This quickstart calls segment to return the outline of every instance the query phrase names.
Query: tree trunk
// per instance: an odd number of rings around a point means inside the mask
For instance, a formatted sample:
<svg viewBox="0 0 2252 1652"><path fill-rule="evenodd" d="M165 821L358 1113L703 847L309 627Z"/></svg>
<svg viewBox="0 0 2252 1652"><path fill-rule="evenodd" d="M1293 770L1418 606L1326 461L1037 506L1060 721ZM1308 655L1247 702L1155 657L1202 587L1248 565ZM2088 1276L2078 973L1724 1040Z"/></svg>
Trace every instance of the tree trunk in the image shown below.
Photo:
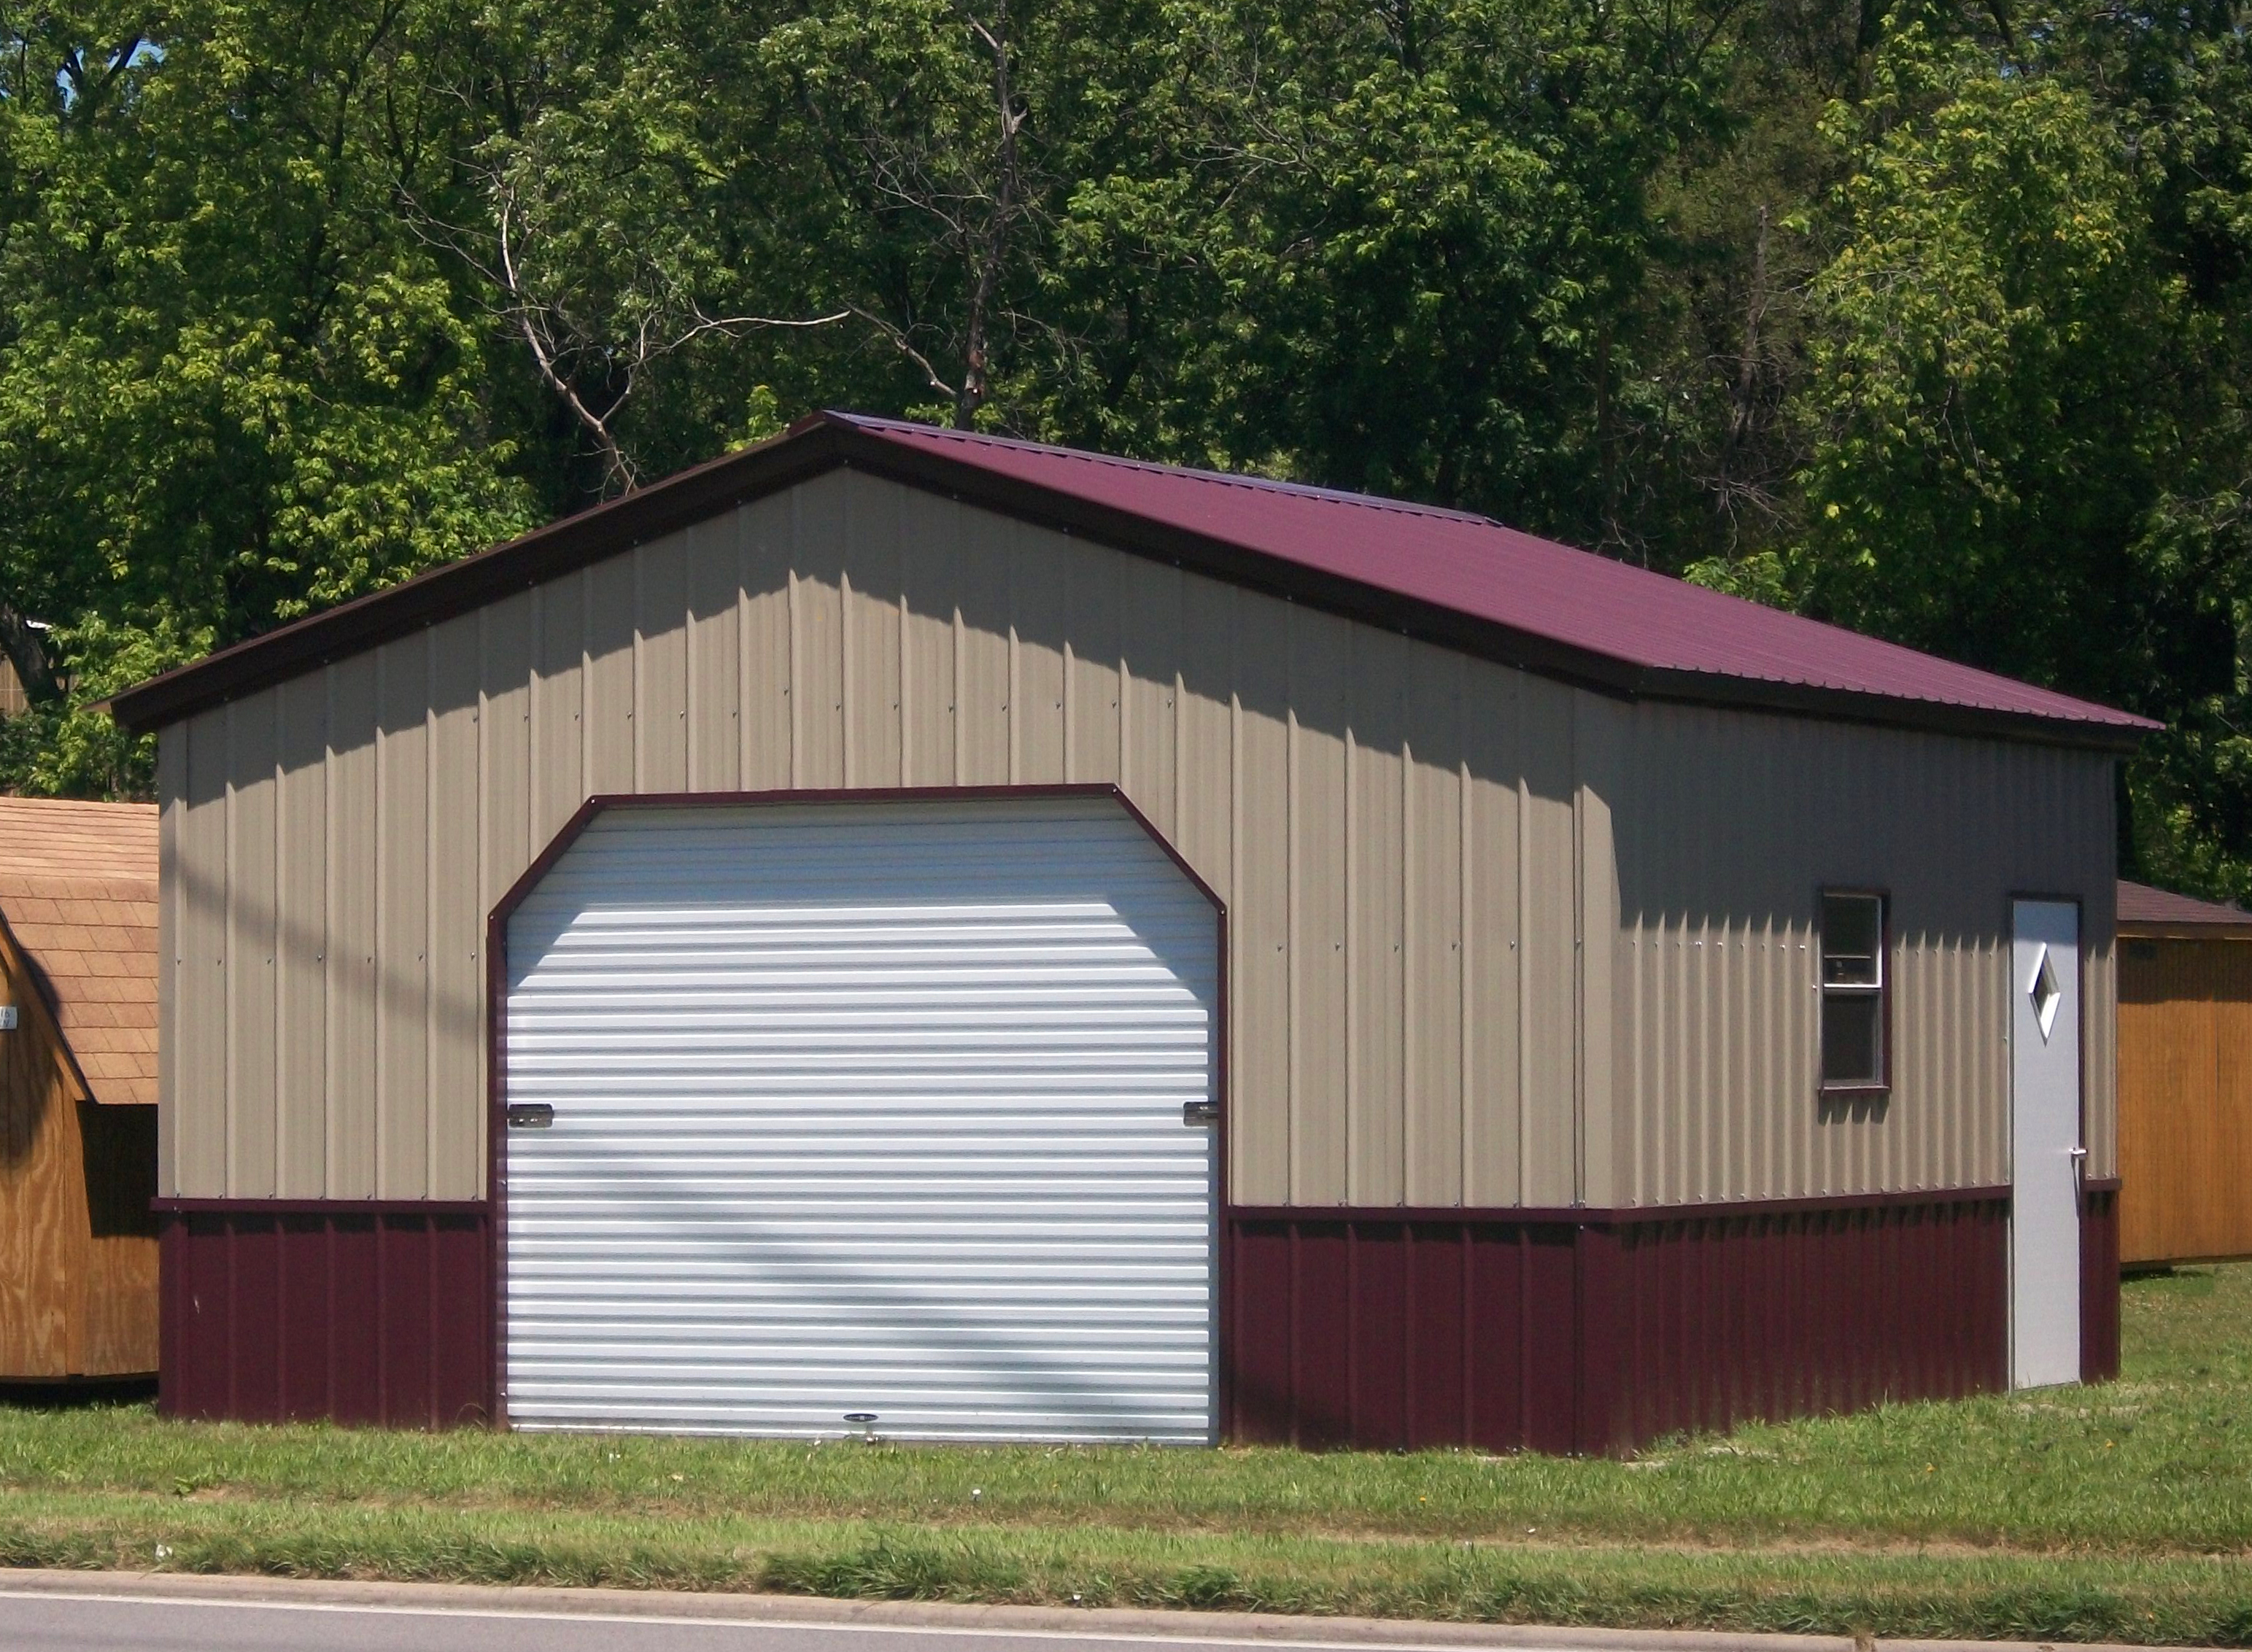
<svg viewBox="0 0 2252 1652"><path fill-rule="evenodd" d="M13 667L28 701L35 705L59 702L64 697L48 656L43 632L11 607L0 603L0 651Z"/></svg>

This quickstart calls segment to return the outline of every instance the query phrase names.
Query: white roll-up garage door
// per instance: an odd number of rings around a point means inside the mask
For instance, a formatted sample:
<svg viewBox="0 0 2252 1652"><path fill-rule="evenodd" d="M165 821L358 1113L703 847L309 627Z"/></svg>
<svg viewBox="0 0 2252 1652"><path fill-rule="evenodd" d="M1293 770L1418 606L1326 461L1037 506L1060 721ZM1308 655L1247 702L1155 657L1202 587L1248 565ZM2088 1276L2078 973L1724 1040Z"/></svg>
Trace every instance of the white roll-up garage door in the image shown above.
<svg viewBox="0 0 2252 1652"><path fill-rule="evenodd" d="M598 816L527 896L508 925L505 1081L506 1413L513 1426L823 1436L869 1428L893 1439L1211 1440L1215 1432L1215 1133L1184 1113L1213 1099L1218 921L1210 903L1113 800L613 809Z"/></svg>

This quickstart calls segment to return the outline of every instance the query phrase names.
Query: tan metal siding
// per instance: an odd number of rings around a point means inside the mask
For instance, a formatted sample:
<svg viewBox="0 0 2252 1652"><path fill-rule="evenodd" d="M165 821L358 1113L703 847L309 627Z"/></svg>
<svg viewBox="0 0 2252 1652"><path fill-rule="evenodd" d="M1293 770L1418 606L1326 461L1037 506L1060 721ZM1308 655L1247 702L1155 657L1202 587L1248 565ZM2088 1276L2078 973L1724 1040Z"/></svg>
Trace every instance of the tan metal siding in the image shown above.
<svg viewBox="0 0 2252 1652"><path fill-rule="evenodd" d="M1519 1176L1526 1203L1548 1206L1569 1205L1575 1199L1574 1099L1579 1077L1575 1055L1577 1012L1576 969L1579 865L1574 803L1574 690L1527 676L1516 684L1519 713L1515 720L1519 857L1515 867L1519 912L1518 1079Z"/></svg>
<svg viewBox="0 0 2252 1652"><path fill-rule="evenodd" d="M1472 885L1463 864L1465 817L1463 725L1463 656L1402 645L1403 759L1400 897L1402 964L1400 981L1401 1089L1407 1099L1430 1094L1434 1105L1405 1107L1403 1122L1405 1202L1415 1205L1456 1205L1463 1200L1467 1100L1463 1085L1469 1016L1464 990L1465 889Z"/></svg>
<svg viewBox="0 0 2252 1652"><path fill-rule="evenodd" d="M1291 816L1286 628L1241 624L1240 609L1260 600L1231 589L1212 593L1236 640L1229 708L1232 781L1230 883L1214 886L1228 890L1232 960L1229 981L1231 1143L1236 1144L1229 1191L1238 1202L1253 1204L1289 1204L1296 1190L1289 1169L1292 1023L1291 903L1293 858L1287 851Z"/></svg>
<svg viewBox="0 0 2252 1652"><path fill-rule="evenodd" d="M184 723L168 726L158 734L155 778L159 803L158 854L159 865L157 1019L160 1106L157 1135L159 1197L176 1197L182 1156L178 1136L182 1107L192 1105L177 1077L181 1048L177 1001L184 968L184 937L181 912L184 885L178 843L188 803L187 766L190 725Z"/></svg>
<svg viewBox="0 0 2252 1652"><path fill-rule="evenodd" d="M684 791L688 786L686 535L678 535L651 545L631 559L636 575L635 609L635 791L654 793Z"/></svg>
<svg viewBox="0 0 2252 1652"><path fill-rule="evenodd" d="M433 1098L476 1093L483 1078L481 1023L485 911L479 879L486 754L482 739L482 616L472 612L430 631L431 699L427 875L427 1094ZM483 1194L483 1118L473 1110L433 1106L427 1112L428 1184L436 1198L476 1198Z"/></svg>
<svg viewBox="0 0 2252 1652"><path fill-rule="evenodd" d="M275 697L279 703L276 967L276 1094L319 1098L327 1088L325 912L327 808L324 757L328 685L317 673L279 685ZM277 1109L275 1187L284 1197L319 1197L326 1186L326 1112L316 1104Z"/></svg>
<svg viewBox="0 0 2252 1652"><path fill-rule="evenodd" d="M1616 1203L1664 1204L2001 1183L2008 1179L2008 924L2012 892L2081 896L2088 953L2086 1086L2090 1175L2107 1176L2113 1163L2111 1017L2112 829L2109 759L2058 749L1647 704L1614 712L1625 724L1620 770L1611 783L1619 845L1616 1007L1607 1043L1616 1069L1611 1146ZM1817 901L1823 886L1883 887L1889 894L1893 1092L1885 1102L1820 1100L1818 1094ZM1582 770L1595 768L1583 731Z"/></svg>
<svg viewBox="0 0 2252 1652"><path fill-rule="evenodd" d="M1348 879L1347 756L1352 627L1345 621L1293 607L1287 614L1290 706L1286 714L1289 765L1288 845L1291 974L1289 1014L1292 1034L1288 1079L1292 1153L1290 1204L1351 1203L1352 1194L1346 1161L1350 1118L1348 1077L1353 1030L1346 1023L1352 1000L1347 983Z"/></svg>
<svg viewBox="0 0 2252 1652"><path fill-rule="evenodd" d="M1979 1045L2003 1007L1992 937L1909 948L1897 962L1903 1093L1886 1120L1812 1117L1807 928L1816 885L1891 866L1899 921L1948 926L1963 899L2001 907L1993 820L2012 810L2084 814L2103 760L1768 718L1632 707L879 481L840 472L168 729L160 751L167 885L165 1190L189 1195L463 1197L483 1188L483 916L590 792L1117 781L1229 904L1233 1197L1242 1204L1552 1205L1988 1179L2002 1052ZM2009 882L2088 888L2093 1003L2109 982L2108 781L2096 823L2043 828L2069 847L2011 864ZM2091 1148L2109 1164L2108 1045L2091 1022ZM1894 797L1932 796L1890 842ZM1973 1104L1909 1107L1908 1090ZM1942 878L1914 866L1978 858Z"/></svg>
<svg viewBox="0 0 2252 1652"><path fill-rule="evenodd" d="M276 943L276 726L278 696L267 695L225 708L227 746L222 829L226 838L225 914L223 939L227 1121L227 1180L229 1186L268 1187L275 1182L277 1110L254 1100L275 1093L278 1053L275 954Z"/></svg>
<svg viewBox="0 0 2252 1652"><path fill-rule="evenodd" d="M225 1195L229 1188L230 1117L236 1102L226 1086L227 989L225 961L227 858L226 763L228 757L228 708L199 713L182 729L185 771L168 814L177 813L177 878L171 888L177 912L175 1037L165 1073L179 1100L172 1138L182 1190ZM242 1105L273 1107L270 1097L241 1099Z"/></svg>
<svg viewBox="0 0 2252 1652"><path fill-rule="evenodd" d="M1523 704L1533 680L1483 662L1465 660L1459 664L1463 676L1463 755L1456 774L1456 799L1463 821L1462 921L1464 929L1463 1054L1459 1111L1463 1138L1462 1203L1473 1206L1530 1201L1523 1170L1526 1164L1523 1098L1531 1045L1526 1036L1531 1011L1519 990L1526 889L1535 881L1521 856L1527 787L1518 757L1527 732ZM1540 1049L1553 1052L1553 1041L1542 1040Z"/></svg>
<svg viewBox="0 0 2252 1652"><path fill-rule="evenodd" d="M377 757L374 735L378 656L371 653L339 662L325 670L329 679L329 731L323 756L328 776L327 989L328 1042L324 1128L329 1156L324 1197L372 1198L377 1191ZM310 1098L282 1097L279 1107L305 1107ZM255 1197L260 1190L243 1188L233 1195Z"/></svg>
<svg viewBox="0 0 2252 1652"><path fill-rule="evenodd" d="M739 529L733 518L723 518L694 526L683 536L686 553L687 597L685 670L686 789L733 789L739 784L742 713L740 689L740 605Z"/></svg>

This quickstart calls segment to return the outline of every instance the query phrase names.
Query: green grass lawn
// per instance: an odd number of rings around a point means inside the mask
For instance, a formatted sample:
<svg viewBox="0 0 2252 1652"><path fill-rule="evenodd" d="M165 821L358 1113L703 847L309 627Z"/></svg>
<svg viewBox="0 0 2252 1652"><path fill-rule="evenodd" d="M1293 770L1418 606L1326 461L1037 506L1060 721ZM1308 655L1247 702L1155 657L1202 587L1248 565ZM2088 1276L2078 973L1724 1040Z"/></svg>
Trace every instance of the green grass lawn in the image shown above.
<svg viewBox="0 0 2252 1652"><path fill-rule="evenodd" d="M0 1411L0 1560L23 1564L798 1591L851 1595L1206 1607L1477 1619L2252 1645L2252 1265L2130 1281L2125 1292L2125 1375L2116 1385L1883 1411L1665 1442L1629 1462L1447 1453L1309 1455L1274 1449L956 1449L456 1433L434 1436L325 1428L164 1424L144 1405Z"/></svg>

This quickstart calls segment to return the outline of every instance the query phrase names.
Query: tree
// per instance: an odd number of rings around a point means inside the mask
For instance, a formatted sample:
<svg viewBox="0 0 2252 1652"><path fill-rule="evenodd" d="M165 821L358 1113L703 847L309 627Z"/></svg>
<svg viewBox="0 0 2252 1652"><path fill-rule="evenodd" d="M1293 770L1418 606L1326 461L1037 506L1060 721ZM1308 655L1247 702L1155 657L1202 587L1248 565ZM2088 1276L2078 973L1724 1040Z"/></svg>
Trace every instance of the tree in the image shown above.
<svg viewBox="0 0 2252 1652"><path fill-rule="evenodd" d="M2242 376L2226 312L2197 302L2189 277L2156 235L2151 198L2170 182L2068 62L2015 61L1910 21L1887 41L1866 103L1833 108L1826 129L1853 163L1831 205L1834 253L1811 285L1818 329L1799 412L1812 434L1802 485L1804 536L1789 557L1785 583L1809 610L1939 653L2192 725L2243 701L2235 658L2247 584ZM2151 865L2183 867L2186 843L2228 827L2182 792L2183 764L2200 736L2187 725L2154 745L2133 772L2137 843ZM2214 775L2211 753L2187 767Z"/></svg>
<svg viewBox="0 0 2252 1652"><path fill-rule="evenodd" d="M395 579L527 525L532 501L507 471L514 449L485 417L486 339L444 264L409 233L396 207L403 191L441 186L461 102L432 86L423 65L458 43L460 17L401 0L356 0L296 10L191 3L153 22L120 4L0 20L0 640L22 655L21 621L48 620L63 657L31 662L25 683L52 715L66 677L81 697L129 661L140 672ZM98 783L108 759L81 776L55 748L27 776L54 787ZM106 742L79 728L55 738L93 752Z"/></svg>

